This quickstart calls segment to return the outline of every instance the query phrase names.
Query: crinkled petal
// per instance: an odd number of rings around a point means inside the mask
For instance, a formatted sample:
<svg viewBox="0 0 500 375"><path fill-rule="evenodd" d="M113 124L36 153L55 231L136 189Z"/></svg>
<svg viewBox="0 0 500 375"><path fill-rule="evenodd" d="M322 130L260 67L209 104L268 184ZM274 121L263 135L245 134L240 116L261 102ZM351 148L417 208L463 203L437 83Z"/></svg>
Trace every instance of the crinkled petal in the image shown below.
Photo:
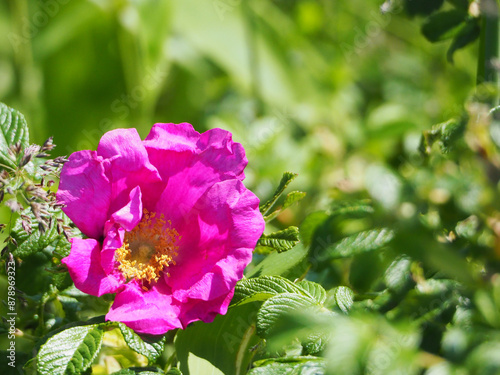
<svg viewBox="0 0 500 375"><path fill-rule="evenodd" d="M107 275L101 266L100 252L101 248L99 242L93 239L87 239L71 238L71 250L69 255L61 260L68 268L71 277L76 287L87 294L98 296L108 293L115 293L121 287L122 283L112 275Z"/></svg>
<svg viewBox="0 0 500 375"><path fill-rule="evenodd" d="M217 298L207 301L191 300L182 305L184 309L181 315L181 321L184 329L189 324L195 321L201 320L207 323L211 323L218 314L224 315L226 314L230 303L234 294L234 288L232 291Z"/></svg>
<svg viewBox="0 0 500 375"><path fill-rule="evenodd" d="M188 214L202 195L215 183L229 179L244 179L243 171L247 163L243 148L241 144L233 142L230 132L219 129L209 130L201 135L193 129L191 124L156 124L144 142L151 161L158 169L163 179L168 182L159 200L161 206L156 209L171 213L170 218L174 222Z"/></svg>
<svg viewBox="0 0 500 375"><path fill-rule="evenodd" d="M117 321L122 322L132 329L139 333L157 335L163 334L169 330L182 327L179 317L181 309L179 305L172 297L169 289L163 282L159 282L147 291L142 290L137 282L133 281L126 284L125 288L118 293L110 310L106 316L106 320Z"/></svg>
<svg viewBox="0 0 500 375"><path fill-rule="evenodd" d="M97 154L105 159L105 163L106 173L112 185L112 200L110 210L112 212L116 211L124 206L128 200L130 191L137 186L140 186L144 196L144 202L145 206L151 208L159 197L164 185L156 168L150 163L147 152L138 134L136 129L117 129L109 132L105 133L101 139L97 149Z"/></svg>
<svg viewBox="0 0 500 375"><path fill-rule="evenodd" d="M169 268L170 277L166 277L166 282L172 287L174 298L183 302L192 299L211 300L227 293L234 288L236 282L242 278L244 269L251 260L253 250L264 229L264 221L259 210L259 199L238 180L227 180L214 185L206 192L186 218L186 224L182 226L179 254L176 258L176 266Z"/></svg>
<svg viewBox="0 0 500 375"><path fill-rule="evenodd" d="M122 227L127 231L131 231L140 221L142 217L143 210L142 201L142 195L141 190L139 186L132 189L129 195L129 202L123 207L111 215L112 222L115 224L119 224Z"/></svg>
<svg viewBox="0 0 500 375"><path fill-rule="evenodd" d="M111 200L111 186L108 177L106 176L101 157L97 156L97 152L85 150L73 153L69 158L69 160L62 168L59 187L56 198L67 206L62 209L68 216L85 235L92 238L99 239L103 236L104 225L107 219Z"/></svg>

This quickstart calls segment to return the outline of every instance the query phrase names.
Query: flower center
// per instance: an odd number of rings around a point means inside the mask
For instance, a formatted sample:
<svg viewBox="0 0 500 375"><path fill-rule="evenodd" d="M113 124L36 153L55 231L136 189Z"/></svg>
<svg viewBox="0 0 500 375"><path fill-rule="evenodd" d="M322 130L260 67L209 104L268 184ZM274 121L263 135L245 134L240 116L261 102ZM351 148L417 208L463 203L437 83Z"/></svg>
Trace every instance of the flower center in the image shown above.
<svg viewBox="0 0 500 375"><path fill-rule="evenodd" d="M179 247L177 244L180 237L177 231L171 227L171 221L166 222L162 213L159 219L153 211L151 213L144 209L143 217L136 227L131 231L125 234L123 245L115 251L115 258L118 263L118 268L127 280L136 279L143 282L146 281L149 283L158 281L165 268L176 264L173 258L178 255L177 251ZM165 275L169 276L168 271Z"/></svg>

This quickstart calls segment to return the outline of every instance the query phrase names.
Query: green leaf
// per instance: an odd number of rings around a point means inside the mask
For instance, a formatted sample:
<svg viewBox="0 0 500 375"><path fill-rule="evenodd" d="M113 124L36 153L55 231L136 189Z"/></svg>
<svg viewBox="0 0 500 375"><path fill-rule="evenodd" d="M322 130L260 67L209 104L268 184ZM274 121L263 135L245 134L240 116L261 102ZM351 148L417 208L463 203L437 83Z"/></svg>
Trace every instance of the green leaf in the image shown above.
<svg viewBox="0 0 500 375"><path fill-rule="evenodd" d="M374 211L372 204L369 200L356 200L352 201L339 201L332 204L330 211L330 217L337 216L341 216L352 215L356 216L363 215L367 213L373 213Z"/></svg>
<svg viewBox="0 0 500 375"><path fill-rule="evenodd" d="M335 302L341 311L347 314L352 307L353 303L354 292L349 288L345 286L339 286L328 292L328 294L332 295Z"/></svg>
<svg viewBox="0 0 500 375"><path fill-rule="evenodd" d="M258 343L258 339L253 333L255 329L255 312L256 306L252 304L248 304L230 309L226 315L217 315L213 322L208 324L200 321L194 323L184 330L179 330L175 338L175 347L180 369L184 375L237 374L244 374L254 354L249 349Z"/></svg>
<svg viewBox="0 0 500 375"><path fill-rule="evenodd" d="M309 263L307 256L309 251L300 243L289 251L283 253L273 252L267 256L256 266L247 270L245 275L249 278L264 275L271 275L282 276L290 279L294 279L299 277L308 269Z"/></svg>
<svg viewBox="0 0 500 375"><path fill-rule="evenodd" d="M467 20L466 24L461 29L454 38L450 47L447 52L447 58L450 63L453 63L453 56L456 51L462 48L475 41L479 37L480 33L480 27L477 19L471 19L473 18Z"/></svg>
<svg viewBox="0 0 500 375"><path fill-rule="evenodd" d="M444 0L404 0L404 6L406 11L410 16L423 15L429 15L443 6Z"/></svg>
<svg viewBox="0 0 500 375"><path fill-rule="evenodd" d="M165 374L161 369L148 367L130 367L132 368L123 369L113 373L110 375L160 375ZM179 372L175 372L171 374L177 375L178 374L182 375L183 374ZM170 375L170 371L166 373ZM154 369L156 371L150 371Z"/></svg>
<svg viewBox="0 0 500 375"><path fill-rule="evenodd" d="M316 230L330 217L327 213L323 211L318 211L310 214L306 217L300 226L300 238L302 242L305 247L309 247L313 240Z"/></svg>
<svg viewBox="0 0 500 375"><path fill-rule="evenodd" d="M456 8L466 11L468 10L469 6L470 5L468 0L446 0L450 3Z"/></svg>
<svg viewBox="0 0 500 375"><path fill-rule="evenodd" d="M280 318L294 311L306 309L314 307L320 307L316 300L311 297L299 294L291 293L282 293L272 297L263 303L262 307L259 310L257 316L257 334L262 337L267 337Z"/></svg>
<svg viewBox="0 0 500 375"><path fill-rule="evenodd" d="M130 367L132 368L123 369L116 372L114 372L110 375L160 375L165 374L161 369L157 368L147 367ZM178 374L182 375L182 373L178 372L172 372L172 374L169 370L166 374L178 375Z"/></svg>
<svg viewBox="0 0 500 375"><path fill-rule="evenodd" d="M345 238L330 247L326 251L328 256L332 258L345 258L366 252L376 250L384 246L393 239L395 233L391 230L386 228L381 229L367 230Z"/></svg>
<svg viewBox="0 0 500 375"><path fill-rule="evenodd" d="M257 243L257 248L261 247L268 248L275 250L279 253L287 251L291 249L299 243L299 230L296 226L292 226L282 230L278 231L267 235L263 234Z"/></svg>
<svg viewBox="0 0 500 375"><path fill-rule="evenodd" d="M110 324L118 327L125 341L129 348L142 355L149 359L149 363L154 363L159 356L163 353L165 342L165 337L158 337L154 338L151 342L147 342L131 329L124 324L119 322L114 322Z"/></svg>
<svg viewBox="0 0 500 375"><path fill-rule="evenodd" d="M256 367L249 371L247 375L297 375L301 374L306 375L320 375L325 374L325 359L311 356L303 357L279 358L257 361L254 365Z"/></svg>
<svg viewBox="0 0 500 375"><path fill-rule="evenodd" d="M181 371L177 368L171 368L171 369L167 371L166 375L183 375Z"/></svg>
<svg viewBox="0 0 500 375"><path fill-rule="evenodd" d="M419 151L423 154L430 154L432 146L435 142L440 142L441 146L441 153L448 153L453 150L458 140L462 139L467 125L467 122L465 118L454 118L442 123L433 126L431 130L423 132L419 148Z"/></svg>
<svg viewBox="0 0 500 375"><path fill-rule="evenodd" d="M33 254L43 251L51 255L54 250L59 252L63 256L67 255L71 246L63 234L58 234L55 226L52 226L42 233L36 228L34 228L32 234L27 234L21 226L20 219L18 221L13 229L12 236L16 239L18 246L14 248L12 252L15 257L25 258Z"/></svg>
<svg viewBox="0 0 500 375"><path fill-rule="evenodd" d="M384 276L384 280L389 290L396 293L400 293L409 288L409 284L415 284L411 278L411 261L408 257L402 256L394 260L391 264L387 269Z"/></svg>
<svg viewBox="0 0 500 375"><path fill-rule="evenodd" d="M478 217L474 215L470 215L467 219L458 222L455 228L456 234L460 237L466 238L467 239L471 239L477 234L479 226L480 225Z"/></svg>
<svg viewBox="0 0 500 375"><path fill-rule="evenodd" d="M280 214L281 212L295 203L301 200L306 196L305 192L298 191L294 191L289 193L288 193L283 204L283 206L264 217L264 221L268 222L272 220Z"/></svg>
<svg viewBox="0 0 500 375"><path fill-rule="evenodd" d="M466 20L467 12L460 11L456 9L435 13L428 17L422 26L422 34L431 42L436 42L452 38L461 30L462 24Z"/></svg>
<svg viewBox="0 0 500 375"><path fill-rule="evenodd" d="M324 303L327 297L325 289L319 284L308 280L303 280L295 284L302 288L320 304Z"/></svg>
<svg viewBox="0 0 500 375"><path fill-rule="evenodd" d="M26 148L29 144L29 131L24 116L15 110L0 102L0 164L3 164L12 168L16 168L16 160L9 154L8 150L10 146L20 143L22 148Z"/></svg>
<svg viewBox="0 0 500 375"><path fill-rule="evenodd" d="M290 182L298 176L298 174L290 172L285 172L283 175L278 187L274 193L272 198L260 207L260 210L263 215L266 215L282 194Z"/></svg>
<svg viewBox="0 0 500 375"><path fill-rule="evenodd" d="M97 355L101 346L103 335L102 329L97 325L88 325L69 328L49 338L47 342L41 346L37 356L37 364L39 373L43 375L76 374L81 373L88 369Z"/></svg>
<svg viewBox="0 0 500 375"><path fill-rule="evenodd" d="M283 293L289 293L304 294L310 297L313 297L303 286L297 285L282 277L274 276L261 276L257 278L243 279L236 284L235 291L231 304L233 306L240 305L256 301L264 301L276 295Z"/></svg>

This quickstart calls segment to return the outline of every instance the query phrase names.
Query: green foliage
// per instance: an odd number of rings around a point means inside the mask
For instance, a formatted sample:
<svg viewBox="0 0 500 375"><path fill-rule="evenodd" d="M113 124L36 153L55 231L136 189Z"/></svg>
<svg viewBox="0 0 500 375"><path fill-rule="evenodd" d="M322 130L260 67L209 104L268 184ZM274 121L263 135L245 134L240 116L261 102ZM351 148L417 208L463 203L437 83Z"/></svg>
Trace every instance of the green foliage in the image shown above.
<svg viewBox="0 0 500 375"><path fill-rule="evenodd" d="M191 0L124 2L28 2L0 3L0 79L0 99L24 110L34 142L53 134L61 147L55 150L59 156L80 149L94 149L103 133L113 128L136 126L143 137L154 122L192 122L198 131L219 127L230 130L245 149L249 161L244 182L262 199L261 211L268 225L242 281L238 281L228 313L209 323L197 322L161 337L142 337L121 323L102 321L114 296L93 297L76 290L60 261L71 249L66 237L80 236L54 202L59 167L46 171L51 162L60 166L65 160L45 160L53 144L29 145L27 121L15 110L0 103L0 201L2 261L16 267L16 365L26 373L163 374L495 374L499 372L500 332L499 208L500 139L494 106L497 96L496 84L479 86L469 99L474 83L491 77L475 77L477 48L465 48L480 38L479 55L492 46L485 42L488 1L430 0L319 2L304 0L289 2L195 1ZM9 324L1 322L0 350L9 346ZM1 266L0 289L7 291L7 275ZM273 184L283 170L295 171L284 174L276 190ZM49 16L45 26L37 26L44 14ZM297 191L284 193L292 180ZM3 349L0 368L7 368ZM495 71L495 61L482 61L478 58ZM0 306L5 316L8 304Z"/></svg>
<svg viewBox="0 0 500 375"><path fill-rule="evenodd" d="M393 232L385 228L381 229L377 229L365 231L356 234L345 238L330 247L326 251L327 255L332 258L343 258L348 257L365 252L376 250L382 247L392 240L394 236Z"/></svg>
<svg viewBox="0 0 500 375"><path fill-rule="evenodd" d="M16 146L17 144L24 149L28 146L29 138L29 131L24 116L15 110L0 102L0 163L7 167L16 168L18 160L13 159L14 153L12 147Z"/></svg>
<svg viewBox="0 0 500 375"><path fill-rule="evenodd" d="M272 197L265 203L260 207L260 210L265 216L269 211L274 205L283 193L291 181L292 181L297 177L296 173L289 172L285 172L283 175L281 180ZM290 204L299 199L298 197L296 198L293 196L289 198L287 195L287 200Z"/></svg>
<svg viewBox="0 0 500 375"><path fill-rule="evenodd" d="M440 8L444 4L444 0L404 0L404 6L406 11L410 16L421 15L429 15Z"/></svg>
<svg viewBox="0 0 500 375"><path fill-rule="evenodd" d="M102 329L96 325L88 325L69 328L50 338L46 343L42 345L37 356L37 365L39 373L46 375L72 374L85 372L90 366L97 355L101 346L103 335Z"/></svg>
<svg viewBox="0 0 500 375"><path fill-rule="evenodd" d="M149 342L143 338L142 338L132 330L122 323L110 323L111 326L117 325L122 335L125 342L129 347L131 349L140 354L144 356L152 363L154 363L162 353L164 349L165 339L164 337L160 337L152 338L152 342Z"/></svg>
<svg viewBox="0 0 500 375"><path fill-rule="evenodd" d="M231 308L225 316L217 316L213 323L207 324L198 321L186 329L177 333L175 341L175 346L180 369L184 375L193 374L231 374L244 373L252 358L255 353L250 350L259 340L254 336L255 326L255 307L252 303L247 305Z"/></svg>
<svg viewBox="0 0 500 375"><path fill-rule="evenodd" d="M458 33L461 28L460 27L465 20L467 13L455 9L455 10L444 11L433 14L427 18L422 26L422 34L431 42L435 42L449 39L454 37Z"/></svg>
<svg viewBox="0 0 500 375"><path fill-rule="evenodd" d="M283 230L266 235L267 234L262 235L257 244L257 252L265 252L260 248L267 248L275 250L279 253L284 252L293 248L299 241L299 229L293 226Z"/></svg>

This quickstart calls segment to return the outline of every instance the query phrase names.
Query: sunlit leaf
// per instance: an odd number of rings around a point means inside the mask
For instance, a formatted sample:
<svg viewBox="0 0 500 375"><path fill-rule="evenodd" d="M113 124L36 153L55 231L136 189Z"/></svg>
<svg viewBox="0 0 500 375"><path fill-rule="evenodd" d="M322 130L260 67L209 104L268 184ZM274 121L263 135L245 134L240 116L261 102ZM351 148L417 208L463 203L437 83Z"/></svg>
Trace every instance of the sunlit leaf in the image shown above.
<svg viewBox="0 0 500 375"><path fill-rule="evenodd" d="M351 257L354 255L378 249L384 246L392 240L394 236L394 234L392 230L385 228L377 229L361 232L343 239L326 250L329 257L334 258L342 258Z"/></svg>
<svg viewBox="0 0 500 375"><path fill-rule="evenodd" d="M37 361L38 371L44 375L57 375L82 373L88 369L99 352L102 343L103 333L102 329L95 325L89 325L69 328L51 337L46 343L42 345L37 356Z"/></svg>
<svg viewBox="0 0 500 375"><path fill-rule="evenodd" d="M445 40L453 37L458 33L461 28L461 25L465 20L468 13L461 11L454 9L456 10L451 10L435 13L428 17L422 26L422 33L429 41L434 42Z"/></svg>
<svg viewBox="0 0 500 375"><path fill-rule="evenodd" d="M323 304L325 301L327 297L325 289L319 284L308 280L303 280L297 283L298 287L299 286L309 293L319 304Z"/></svg>
<svg viewBox="0 0 500 375"><path fill-rule="evenodd" d="M263 234L257 243L257 249L260 247L271 248L269 249L275 250L279 253L287 251L293 248L299 241L299 228L292 226L283 230L266 235L267 234Z"/></svg>
<svg viewBox="0 0 500 375"><path fill-rule="evenodd" d="M231 304L235 306L256 301L264 301L276 295L283 293L290 293L303 294L307 296L312 297L308 290L301 285L297 285L282 277L274 276L262 276L257 278L243 279L236 284L235 291Z"/></svg>
<svg viewBox="0 0 500 375"><path fill-rule="evenodd" d="M8 149L17 143L23 148L27 147L29 143L29 131L24 117L21 113L0 102L0 169L2 164L12 168L16 168L16 160L9 154Z"/></svg>
<svg viewBox="0 0 500 375"><path fill-rule="evenodd" d="M282 293L270 298L264 302L257 315L257 333L262 337L267 336L280 318L294 311L306 309L314 307L320 307L317 301L311 297L305 296L300 294L286 293Z"/></svg>
<svg viewBox="0 0 500 375"><path fill-rule="evenodd" d="M298 174L290 172L285 172L283 175L281 180L271 199L262 205L260 208L261 213L264 215L268 214L269 211L283 193L286 188L292 180L296 178Z"/></svg>

